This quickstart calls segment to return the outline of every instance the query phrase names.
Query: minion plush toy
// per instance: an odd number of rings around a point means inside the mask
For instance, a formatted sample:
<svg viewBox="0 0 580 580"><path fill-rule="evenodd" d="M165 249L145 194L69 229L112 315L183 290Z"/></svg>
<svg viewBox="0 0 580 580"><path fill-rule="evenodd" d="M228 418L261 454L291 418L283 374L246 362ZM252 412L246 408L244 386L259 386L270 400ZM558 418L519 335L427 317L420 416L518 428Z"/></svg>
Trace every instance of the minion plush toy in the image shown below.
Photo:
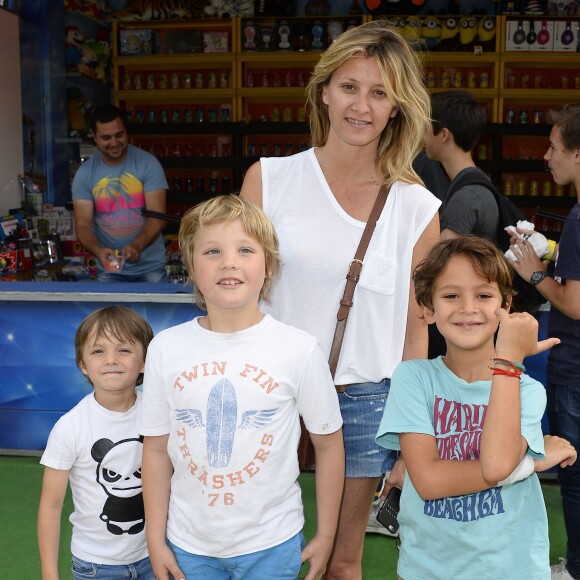
<svg viewBox="0 0 580 580"><path fill-rule="evenodd" d="M422 36L422 20L419 16L415 15L411 15L406 18L406 25L402 32L404 37L413 44L419 42Z"/></svg>
<svg viewBox="0 0 580 580"><path fill-rule="evenodd" d="M440 38L438 48L445 51L451 51L455 48L456 38L459 32L459 20L455 17L450 16L443 19Z"/></svg>
<svg viewBox="0 0 580 580"><path fill-rule="evenodd" d="M496 21L494 17L485 16L479 19L477 28L479 41L484 48L484 50L488 50L492 51L495 49Z"/></svg>
<svg viewBox="0 0 580 580"><path fill-rule="evenodd" d="M465 16L459 19L459 37L460 43L462 50L469 50L474 42L478 32L477 25L477 18L470 16Z"/></svg>
<svg viewBox="0 0 580 580"><path fill-rule="evenodd" d="M424 47L428 50L432 50L436 48L441 37L442 31L441 20L435 16L428 16L423 19L422 32L422 38L424 43Z"/></svg>

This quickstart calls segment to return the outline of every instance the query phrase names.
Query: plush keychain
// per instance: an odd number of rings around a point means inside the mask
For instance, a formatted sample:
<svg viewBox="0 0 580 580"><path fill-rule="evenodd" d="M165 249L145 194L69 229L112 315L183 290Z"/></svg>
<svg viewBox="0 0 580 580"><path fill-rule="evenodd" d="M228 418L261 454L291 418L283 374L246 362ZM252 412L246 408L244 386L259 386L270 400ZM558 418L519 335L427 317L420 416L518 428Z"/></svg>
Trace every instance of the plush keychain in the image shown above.
<svg viewBox="0 0 580 580"><path fill-rule="evenodd" d="M538 232L534 231L535 227L534 224L528 221L518 221L516 226L509 226L503 229L509 233L513 234L520 239L526 239L532 246L537 256L542 259L549 260L552 258L556 244L553 240L548 240L544 235ZM505 253L506 258L517 263L518 259L511 249L508 249ZM530 234L521 234L516 231L516 227L522 229L534 232Z"/></svg>

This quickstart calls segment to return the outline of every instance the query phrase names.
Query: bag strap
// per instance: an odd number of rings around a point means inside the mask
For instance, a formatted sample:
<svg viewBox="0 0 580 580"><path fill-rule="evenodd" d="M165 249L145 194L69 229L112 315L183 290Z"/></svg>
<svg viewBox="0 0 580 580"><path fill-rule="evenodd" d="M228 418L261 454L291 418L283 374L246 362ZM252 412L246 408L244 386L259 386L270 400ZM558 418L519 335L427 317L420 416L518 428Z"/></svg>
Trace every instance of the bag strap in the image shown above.
<svg viewBox="0 0 580 580"><path fill-rule="evenodd" d="M348 315L353 304L353 300L355 288L359 280L363 265L363 260L378 220L386 201L390 188L384 185L382 185L377 196L354 257L350 263L348 272L346 276L346 282L344 291L337 314L337 323L329 357L329 365L333 379L336 372L340 352L344 336L346 325Z"/></svg>

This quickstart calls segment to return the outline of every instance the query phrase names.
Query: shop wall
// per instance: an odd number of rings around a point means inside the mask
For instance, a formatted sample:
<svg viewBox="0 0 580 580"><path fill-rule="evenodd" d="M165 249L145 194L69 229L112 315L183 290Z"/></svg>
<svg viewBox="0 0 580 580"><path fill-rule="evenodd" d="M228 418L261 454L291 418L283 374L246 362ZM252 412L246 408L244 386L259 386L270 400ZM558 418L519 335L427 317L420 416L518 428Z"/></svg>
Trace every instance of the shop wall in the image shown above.
<svg viewBox="0 0 580 580"><path fill-rule="evenodd" d="M0 92L0 158L0 215L6 214L10 208L20 207L21 191L17 175L23 173L22 119L21 96L21 77L19 49L19 20L16 14L0 9L0 73L2 88Z"/></svg>

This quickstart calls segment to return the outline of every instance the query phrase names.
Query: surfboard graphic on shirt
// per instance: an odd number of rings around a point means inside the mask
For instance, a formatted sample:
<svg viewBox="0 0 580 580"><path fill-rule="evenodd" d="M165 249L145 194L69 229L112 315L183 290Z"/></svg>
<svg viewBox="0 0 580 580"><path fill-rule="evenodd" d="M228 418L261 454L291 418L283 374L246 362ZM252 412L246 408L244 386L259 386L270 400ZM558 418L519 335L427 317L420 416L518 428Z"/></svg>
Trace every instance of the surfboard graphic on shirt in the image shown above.
<svg viewBox="0 0 580 580"><path fill-rule="evenodd" d="M236 392L232 383L227 379L221 379L211 389L208 398L205 425L202 411L198 409L176 409L176 419L193 429L205 427L208 462L211 467L216 468L226 467L230 461L235 440L236 430L256 430L268 424L279 409L250 410L244 411L238 423L238 406Z"/></svg>

